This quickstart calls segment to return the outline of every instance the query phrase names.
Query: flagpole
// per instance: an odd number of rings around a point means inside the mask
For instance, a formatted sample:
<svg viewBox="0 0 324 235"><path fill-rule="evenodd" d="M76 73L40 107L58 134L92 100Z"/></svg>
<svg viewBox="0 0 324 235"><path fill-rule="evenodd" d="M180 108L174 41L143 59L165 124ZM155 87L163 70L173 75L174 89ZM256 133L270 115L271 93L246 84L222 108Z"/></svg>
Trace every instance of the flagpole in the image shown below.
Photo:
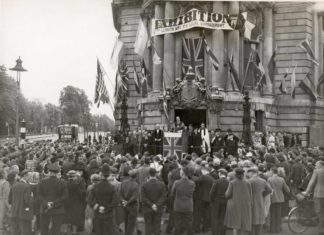
<svg viewBox="0 0 324 235"><path fill-rule="evenodd" d="M252 57L252 52L251 50L250 54L247 66L245 71L244 78L241 89L241 94L243 91L243 90L245 83L246 79L249 66L252 61L251 59Z"/></svg>

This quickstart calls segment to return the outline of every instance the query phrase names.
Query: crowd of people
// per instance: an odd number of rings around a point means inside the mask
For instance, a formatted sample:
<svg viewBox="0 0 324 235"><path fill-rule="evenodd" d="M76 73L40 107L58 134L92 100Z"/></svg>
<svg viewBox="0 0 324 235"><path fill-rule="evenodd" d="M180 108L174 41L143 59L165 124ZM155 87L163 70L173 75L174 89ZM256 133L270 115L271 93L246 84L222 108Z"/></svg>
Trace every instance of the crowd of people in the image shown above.
<svg viewBox="0 0 324 235"><path fill-rule="evenodd" d="M198 129L191 126L187 130L182 123L176 123L175 132L181 131L183 139L183 155L181 159L174 156L163 157L163 132L157 124L155 131L131 132L124 140L109 133L97 141L91 141L90 137L84 143L51 141L40 141L28 144L21 148L11 144L0 145L0 234L26 235L33 234L76 234L85 230L87 234L106 235L122 234L129 235L142 232L148 235L157 235L164 233L176 235L202 233L217 235L225 235L227 230L232 230L234 234L247 234L258 235L264 232L278 233L282 232L282 220L288 213L291 201L297 192L314 195L314 206L319 217L319 234L324 234L324 157L322 149L302 147L296 140L292 146L291 138L288 143L284 135L271 133L259 146L244 146L230 129L224 137L221 130L209 131L203 123ZM144 228L138 225L138 217L144 217ZM167 224L165 228L161 226L162 218L167 218ZM116 143L122 144L120 148L115 148Z"/></svg>

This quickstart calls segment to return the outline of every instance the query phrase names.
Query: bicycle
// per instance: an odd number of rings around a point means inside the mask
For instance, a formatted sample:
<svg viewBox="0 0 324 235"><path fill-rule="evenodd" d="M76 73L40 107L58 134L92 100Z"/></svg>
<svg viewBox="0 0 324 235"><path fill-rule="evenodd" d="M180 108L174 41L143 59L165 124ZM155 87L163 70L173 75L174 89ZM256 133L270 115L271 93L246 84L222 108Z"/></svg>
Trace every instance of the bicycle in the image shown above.
<svg viewBox="0 0 324 235"><path fill-rule="evenodd" d="M318 218L315 212L314 207L313 201L309 196L305 196L304 194L299 193L295 196L297 205L291 209L288 215L288 227L291 232L298 234L304 233L309 227L313 227L318 225Z"/></svg>

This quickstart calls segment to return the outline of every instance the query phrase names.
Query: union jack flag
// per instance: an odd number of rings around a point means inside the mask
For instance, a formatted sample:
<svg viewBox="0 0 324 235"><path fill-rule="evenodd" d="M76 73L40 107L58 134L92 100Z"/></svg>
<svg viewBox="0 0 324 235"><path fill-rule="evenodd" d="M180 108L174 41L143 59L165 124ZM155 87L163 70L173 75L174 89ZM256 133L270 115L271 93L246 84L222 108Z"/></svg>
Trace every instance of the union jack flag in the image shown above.
<svg viewBox="0 0 324 235"><path fill-rule="evenodd" d="M183 38L182 48L183 54L182 64L183 74L187 74L186 73L190 65L192 67L196 75L199 79L204 76L204 43L202 38Z"/></svg>
<svg viewBox="0 0 324 235"><path fill-rule="evenodd" d="M172 156L176 156L178 160L181 160L182 154L182 140L181 133L165 132L164 131L163 146L163 156L165 157Z"/></svg>

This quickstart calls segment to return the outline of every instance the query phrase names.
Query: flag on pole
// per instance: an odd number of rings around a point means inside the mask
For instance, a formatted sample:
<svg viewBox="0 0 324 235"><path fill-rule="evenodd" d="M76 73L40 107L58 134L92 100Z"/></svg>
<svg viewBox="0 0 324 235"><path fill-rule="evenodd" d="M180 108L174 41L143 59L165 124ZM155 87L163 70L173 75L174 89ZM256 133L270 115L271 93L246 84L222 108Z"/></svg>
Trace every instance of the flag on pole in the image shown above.
<svg viewBox="0 0 324 235"><path fill-rule="evenodd" d="M147 21L142 17L140 17L140 18L137 31L136 38L134 45L134 52L136 53L142 58L144 57L144 53L148 43L149 39L148 33L146 25Z"/></svg>
<svg viewBox="0 0 324 235"><path fill-rule="evenodd" d="M123 96L124 95L126 94L128 89L127 86L127 85L129 78L127 65L125 61L122 61L119 66L119 68L116 75L116 79L115 94L115 102L118 103L120 102Z"/></svg>
<svg viewBox="0 0 324 235"><path fill-rule="evenodd" d="M249 21L247 20L248 12L244 12L242 13L241 13L244 19L245 19L244 26L245 30L244 31L244 37L250 40L251 40L251 37L252 31L255 27L255 25Z"/></svg>
<svg viewBox="0 0 324 235"><path fill-rule="evenodd" d="M110 59L110 64L113 69L116 70L118 69L118 65L123 53L124 45L124 43L117 37L114 45Z"/></svg>
<svg viewBox="0 0 324 235"><path fill-rule="evenodd" d="M323 83L324 85L324 73L319 77L317 87L317 91L319 94L320 90L320 87Z"/></svg>
<svg viewBox="0 0 324 235"><path fill-rule="evenodd" d="M207 55L208 55L215 70L218 71L219 66L219 62L217 58L212 51L210 47L209 47L205 38L203 38L203 41L205 45L205 50Z"/></svg>
<svg viewBox="0 0 324 235"><path fill-rule="evenodd" d="M315 57L314 53L310 44L309 40L306 37L306 39L299 43L297 46L301 47L302 49L306 51L309 56L311 60L315 65L319 66L319 62L318 61Z"/></svg>
<svg viewBox="0 0 324 235"><path fill-rule="evenodd" d="M276 47L269 61L267 66L268 70L268 73L270 80L273 80L275 72L276 62L276 57L277 47Z"/></svg>
<svg viewBox="0 0 324 235"><path fill-rule="evenodd" d="M291 97L294 98L295 98L296 81L295 69L297 68L297 64L293 70L292 74L291 75Z"/></svg>
<svg viewBox="0 0 324 235"><path fill-rule="evenodd" d="M97 73L95 90L95 94L94 103L97 103L97 107L101 106L100 105L100 102L104 103L103 104L111 102L110 101L109 96L105 83L104 78L104 74L105 74L102 66L98 58L97 60Z"/></svg>
<svg viewBox="0 0 324 235"><path fill-rule="evenodd" d="M259 72L258 77L259 75L259 80L257 84L257 87L261 87L262 85L266 83L265 78L265 70L262 63L260 58L256 50L255 52L254 50L255 54L255 59L254 63L256 67L258 72Z"/></svg>
<svg viewBox="0 0 324 235"><path fill-rule="evenodd" d="M168 109L167 104L167 92L164 78L163 80L163 107L165 115L168 121L169 121Z"/></svg>
<svg viewBox="0 0 324 235"><path fill-rule="evenodd" d="M288 76L289 70L287 69L286 73L284 75L280 84L279 89L282 94L286 94L288 93L285 81L286 81L286 79Z"/></svg>
<svg viewBox="0 0 324 235"><path fill-rule="evenodd" d="M142 95L143 95L147 93L147 89L148 77L149 75L146 68L144 60L143 59L140 63L141 69L141 77Z"/></svg>
<svg viewBox="0 0 324 235"><path fill-rule="evenodd" d="M229 73L231 80L232 88L233 90L237 90L241 91L242 87L242 85L239 79L238 73L235 68L233 61L234 57L232 53L231 57L231 59L227 53L227 63L229 71Z"/></svg>
<svg viewBox="0 0 324 235"><path fill-rule="evenodd" d="M135 62L133 59L133 63L134 75L133 74L135 85L136 90L139 94L141 91L141 85L142 85L140 81L140 79L137 73L136 68Z"/></svg>
<svg viewBox="0 0 324 235"><path fill-rule="evenodd" d="M316 100L317 99L317 95L315 90L315 86L312 80L311 75L312 75L310 70L306 75L304 79L300 82L298 86L307 94L311 97L312 100Z"/></svg>
<svg viewBox="0 0 324 235"><path fill-rule="evenodd" d="M158 65L162 63L162 61L158 54L157 53L156 49L154 48L153 63L156 65Z"/></svg>

